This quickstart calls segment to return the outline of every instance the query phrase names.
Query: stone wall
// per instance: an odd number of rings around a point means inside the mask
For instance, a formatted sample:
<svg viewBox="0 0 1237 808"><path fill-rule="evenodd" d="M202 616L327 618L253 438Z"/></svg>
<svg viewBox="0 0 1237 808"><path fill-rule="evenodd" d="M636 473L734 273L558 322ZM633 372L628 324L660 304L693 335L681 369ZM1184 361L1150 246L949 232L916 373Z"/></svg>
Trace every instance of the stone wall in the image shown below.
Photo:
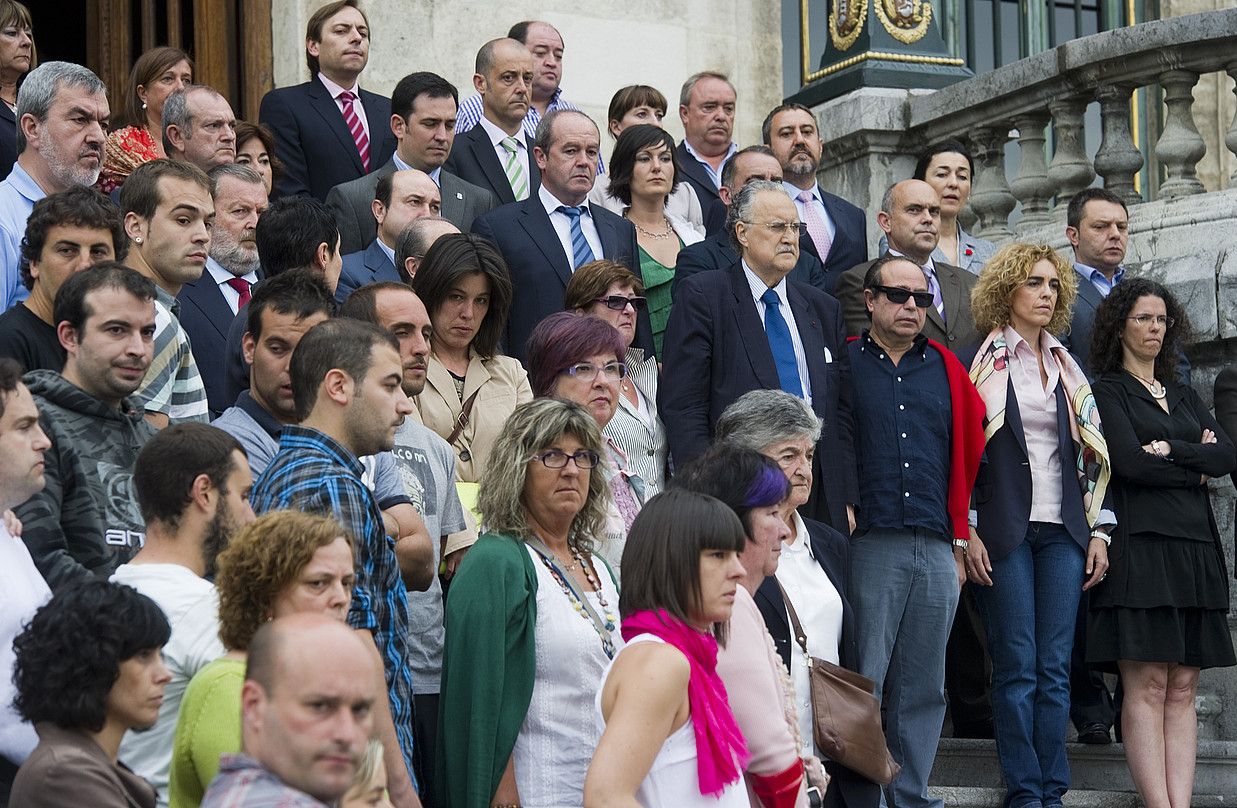
<svg viewBox="0 0 1237 808"><path fill-rule="evenodd" d="M763 0L629 0L620 4L601 0L549 0L520 4L490 0L401 0L397 2L361 1L372 27L371 59L361 82L369 89L387 94L403 75L418 70L434 70L458 86L462 98L471 95L474 55L483 42L504 35L510 25L522 19L545 19L560 29L566 44L563 87L565 96L585 109L603 129L610 96L620 87L638 82L658 87L668 98L667 128L677 139L683 136L677 112L679 86L690 74L708 68L729 74L739 94L735 138L742 144L759 142L759 127L766 112L781 101L781 5ZM306 20L322 0L272 0L275 80L278 87L301 82L308 78L303 49ZM612 143L603 137L603 152L609 153Z"/></svg>

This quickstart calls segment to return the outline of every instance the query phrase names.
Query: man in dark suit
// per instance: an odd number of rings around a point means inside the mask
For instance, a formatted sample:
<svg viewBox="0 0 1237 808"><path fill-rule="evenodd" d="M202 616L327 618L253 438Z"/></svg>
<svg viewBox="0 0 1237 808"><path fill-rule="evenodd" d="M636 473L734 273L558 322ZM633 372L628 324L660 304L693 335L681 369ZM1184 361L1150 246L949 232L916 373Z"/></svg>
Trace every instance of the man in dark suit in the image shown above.
<svg viewBox="0 0 1237 808"><path fill-rule="evenodd" d="M395 253L399 236L411 221L419 217L439 215L441 205L438 187L428 175L418 169L408 169L383 175L376 183L371 215L376 220L377 234L365 250L344 255L340 280L335 292L337 300L342 303L354 290L370 283L385 281L399 282L402 278L396 268Z"/></svg>
<svg viewBox="0 0 1237 808"><path fill-rule="evenodd" d="M377 230L372 208L379 179L398 170L417 169L426 173L440 187L441 215L462 230L468 229L476 216L495 207L498 202L491 192L463 180L442 168L452 149L457 109L457 89L449 82L434 73L419 72L403 77L392 93L392 115L389 123L398 144L390 161L374 172L334 187L327 195L326 201L336 213L341 233L341 248L346 254L362 250L375 239Z"/></svg>
<svg viewBox="0 0 1237 808"><path fill-rule="evenodd" d="M473 85L482 97L483 114L477 125L464 134L455 142L445 165L447 170L466 181L490 191L502 205L525 200L535 195L541 181L539 164L533 159L523 123L529 108L533 78L533 59L526 47L515 39L503 38L487 42L477 53Z"/></svg>
<svg viewBox="0 0 1237 808"><path fill-rule="evenodd" d="M768 146L754 145L738 151L726 164L722 171L722 184L719 195L724 210L728 208L736 191L755 179L782 183L782 168ZM672 294L676 292L681 281L699 272L729 268L740 260L724 227L703 240L680 250L672 285ZM819 259L803 247L803 240L808 237L801 232L799 260L788 276L788 280L812 285L827 292L832 292Z"/></svg>
<svg viewBox="0 0 1237 808"><path fill-rule="evenodd" d="M285 167L274 189L274 196L309 195L322 200L335 185L360 177L384 165L394 152L396 143L390 128L391 106L389 98L359 88L358 77L367 64L370 44L368 21L355 0L336 0L317 9L308 21L306 35L306 56L311 75L310 81L293 87L272 89L262 99L259 118L276 136L276 154Z"/></svg>
<svg viewBox="0 0 1237 808"><path fill-rule="evenodd" d="M817 180L817 173L823 148L815 118L809 109L799 104L786 104L773 109L762 124L762 138L765 145L770 147L782 167L784 186L795 202L805 227L801 235L801 247L822 261L827 278L824 291L832 292L841 273L867 260L866 217L862 210L840 197L822 190Z"/></svg>
<svg viewBox="0 0 1237 808"><path fill-rule="evenodd" d="M936 300L928 310L923 332L924 336L942 343L955 353L977 344L982 335L976 331L971 311L971 293L977 277L958 267L932 261L931 254L937 244L940 213L938 194L929 184L918 180L907 180L894 184L886 192L876 221L888 238L889 254L905 256L921 266ZM858 336L868 325L862 282L872 262L866 262L844 272L838 278L834 293L842 304L848 336Z"/></svg>
<svg viewBox="0 0 1237 808"><path fill-rule="evenodd" d="M712 71L703 71L688 78L681 88L679 113L685 134L677 149L677 162L685 180L689 182L697 194L704 217L706 232L711 235L722 229L726 220L724 203L720 200L719 191L722 183L721 172L725 164L739 149L732 139L737 95L726 74Z"/></svg>
<svg viewBox="0 0 1237 808"><path fill-rule="evenodd" d="M227 334L238 311L249 302L251 286L258 281L259 260L256 242L256 229L259 216L267 208L268 198L262 178L248 166L227 164L215 167L209 175L214 183L215 217L210 229L211 238L205 270L199 278L185 284L178 294L181 325L189 336L194 356L207 393L208 407L212 419L233 404L226 393L225 364Z"/></svg>
<svg viewBox="0 0 1237 808"><path fill-rule="evenodd" d="M163 144L167 157L192 163L205 172L210 172L215 166L233 163L236 157L235 116L229 102L214 88L204 85L191 84L171 93L165 101L162 113Z"/></svg>
<svg viewBox="0 0 1237 808"><path fill-rule="evenodd" d="M624 264L640 276L635 228L626 220L586 200L594 181L601 136L596 126L587 115L575 110L554 110L542 118L533 152L544 183L525 201L500 207L476 219L472 232L491 240L502 253L511 275L513 294L504 340L505 353L523 361L526 340L535 325L546 316L562 310L567 282L579 265L604 258ZM651 329L646 309L639 311L634 345L652 352Z"/></svg>
<svg viewBox="0 0 1237 808"><path fill-rule="evenodd" d="M858 495L851 430L850 384L840 307L837 301L814 287L786 280L798 259L798 215L793 203L780 184L757 180L740 189L731 204L728 221L742 261L723 271L697 274L682 283L667 326L663 375L658 401L675 463L680 467L706 451L721 412L744 393L754 389L781 389L808 400L823 424L816 455L830 458L830 474L820 476L819 496L808 514L823 517L838 530L847 530Z"/></svg>

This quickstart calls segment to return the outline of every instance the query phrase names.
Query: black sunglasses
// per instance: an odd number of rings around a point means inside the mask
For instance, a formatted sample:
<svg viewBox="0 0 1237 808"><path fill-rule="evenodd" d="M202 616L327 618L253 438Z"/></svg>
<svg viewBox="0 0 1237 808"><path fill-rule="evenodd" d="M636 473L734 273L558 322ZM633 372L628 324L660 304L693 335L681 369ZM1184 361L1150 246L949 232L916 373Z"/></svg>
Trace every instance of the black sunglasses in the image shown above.
<svg viewBox="0 0 1237 808"><path fill-rule="evenodd" d="M885 295L890 302L901 305L906 303L909 299L913 298L916 306L920 308L926 308L934 303L934 297L931 291L913 291L902 288L880 285L873 288Z"/></svg>
<svg viewBox="0 0 1237 808"><path fill-rule="evenodd" d="M647 305L647 297L639 296L628 297L620 295L610 295L610 296L599 298L594 300L595 303L603 303L607 308L617 311L622 311L629 303L637 312L645 309Z"/></svg>

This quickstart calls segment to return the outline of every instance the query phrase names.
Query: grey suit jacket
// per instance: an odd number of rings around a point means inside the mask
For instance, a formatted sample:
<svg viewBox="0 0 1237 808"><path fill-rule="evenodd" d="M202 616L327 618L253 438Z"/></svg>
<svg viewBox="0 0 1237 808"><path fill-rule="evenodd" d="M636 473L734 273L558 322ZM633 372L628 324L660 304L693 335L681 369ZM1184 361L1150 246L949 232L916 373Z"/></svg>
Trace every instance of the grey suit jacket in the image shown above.
<svg viewBox="0 0 1237 808"><path fill-rule="evenodd" d="M934 307L929 306L922 334L948 347L955 353L978 344L981 337L975 327L971 310L971 294L976 282L976 276L958 267L940 262L934 263L945 309L944 321ZM863 283L866 273L874 261L869 261L845 271L838 279L834 292L841 304L848 336L858 336L869 324L863 291Z"/></svg>
<svg viewBox="0 0 1237 808"><path fill-rule="evenodd" d="M372 205L378 180L397 171L392 159L375 172L336 186L329 191L325 200L335 214L340 231L342 255L362 251L376 238L377 224L372 212ZM469 232L473 219L497 206L498 202L490 191L462 180L444 169L439 174L442 217L452 222L463 232Z"/></svg>

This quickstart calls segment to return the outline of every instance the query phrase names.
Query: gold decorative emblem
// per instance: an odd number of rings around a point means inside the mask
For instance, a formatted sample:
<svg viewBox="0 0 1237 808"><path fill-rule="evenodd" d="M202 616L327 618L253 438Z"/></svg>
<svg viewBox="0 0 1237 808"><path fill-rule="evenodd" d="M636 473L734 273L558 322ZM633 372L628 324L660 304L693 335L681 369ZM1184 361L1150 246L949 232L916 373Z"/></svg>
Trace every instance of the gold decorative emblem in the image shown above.
<svg viewBox="0 0 1237 808"><path fill-rule="evenodd" d="M868 0L833 0L832 6L828 19L828 26L831 39L836 50L843 51L848 50L853 46L862 30L867 11Z"/></svg>
<svg viewBox="0 0 1237 808"><path fill-rule="evenodd" d="M932 5L926 0L873 0L875 12L887 32L900 42L907 44L913 43L923 38L926 33L932 17Z"/></svg>

